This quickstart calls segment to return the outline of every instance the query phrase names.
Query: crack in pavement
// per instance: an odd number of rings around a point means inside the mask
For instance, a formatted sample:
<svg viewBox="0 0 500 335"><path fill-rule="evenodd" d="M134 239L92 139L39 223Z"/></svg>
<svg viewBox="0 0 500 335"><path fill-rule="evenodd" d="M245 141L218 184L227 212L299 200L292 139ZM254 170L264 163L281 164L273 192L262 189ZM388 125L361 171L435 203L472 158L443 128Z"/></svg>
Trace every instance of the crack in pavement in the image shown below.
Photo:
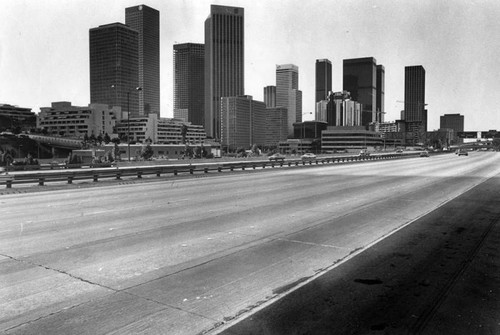
<svg viewBox="0 0 500 335"><path fill-rule="evenodd" d="M165 308L159 310L165 310L169 308L181 311L193 315L215 322L218 320L216 320L182 308L164 303L151 298L145 297L125 291L130 288L122 289L116 289L112 287L97 283L91 281L62 270L35 263L28 260L19 259L10 255L0 254L1 256L16 262L42 268L51 271L67 276L78 281L102 288L113 292L111 294L123 293L132 297L145 300L165 307ZM59 310L50 313L46 315L39 316L39 317L19 324L11 327L4 330L5 332L10 331L28 324L36 322L40 320L48 318L58 314L84 305L97 300L101 299L100 295L99 297L87 300L77 304L68 307L64 307Z"/></svg>

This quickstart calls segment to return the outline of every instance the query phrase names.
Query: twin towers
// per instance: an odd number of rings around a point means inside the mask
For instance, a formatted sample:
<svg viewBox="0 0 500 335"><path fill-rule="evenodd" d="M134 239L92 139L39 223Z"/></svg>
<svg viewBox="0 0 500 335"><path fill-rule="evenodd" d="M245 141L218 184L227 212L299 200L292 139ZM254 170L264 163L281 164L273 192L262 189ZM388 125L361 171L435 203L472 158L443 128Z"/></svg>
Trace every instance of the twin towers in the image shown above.
<svg viewBox="0 0 500 335"><path fill-rule="evenodd" d="M121 107L130 117L142 117L154 113L160 115L160 40L159 11L144 5L138 5L125 9L125 23L110 23L89 30L90 68L90 89L91 103L102 103ZM202 48L203 62L197 69L196 82L181 90L176 90L176 86L181 87L185 81L189 80L192 70L185 74L179 73L179 83L174 78L174 109L187 110L186 121L204 125L208 137L220 138L220 97L244 95L244 8L212 5L210 13L205 22L205 43ZM198 108L185 108L191 102L201 95L205 96ZM176 69L174 59L174 75L181 70Z"/></svg>

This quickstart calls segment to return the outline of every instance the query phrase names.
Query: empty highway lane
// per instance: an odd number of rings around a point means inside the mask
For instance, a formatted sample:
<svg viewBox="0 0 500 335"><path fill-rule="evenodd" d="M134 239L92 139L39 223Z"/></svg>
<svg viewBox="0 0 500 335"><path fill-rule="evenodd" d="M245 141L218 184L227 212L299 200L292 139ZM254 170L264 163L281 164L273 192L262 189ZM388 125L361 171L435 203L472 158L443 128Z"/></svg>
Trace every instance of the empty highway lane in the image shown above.
<svg viewBox="0 0 500 335"><path fill-rule="evenodd" d="M217 327L274 301L301 283L309 281L425 214L432 211L500 172L500 154L475 152L465 158L453 154L389 161L373 161L355 164L283 168L184 179L164 178L137 184L109 184L105 186L0 196L0 330L8 334L194 334L217 331Z"/></svg>

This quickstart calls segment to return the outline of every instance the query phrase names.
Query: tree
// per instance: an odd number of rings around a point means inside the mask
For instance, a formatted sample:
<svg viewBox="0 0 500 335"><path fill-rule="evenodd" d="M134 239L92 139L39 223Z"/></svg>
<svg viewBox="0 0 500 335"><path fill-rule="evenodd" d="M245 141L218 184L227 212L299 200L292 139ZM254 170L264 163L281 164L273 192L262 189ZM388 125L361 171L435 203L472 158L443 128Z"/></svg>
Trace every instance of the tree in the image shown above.
<svg viewBox="0 0 500 335"><path fill-rule="evenodd" d="M184 123L181 128L182 144L185 144L186 142L186 137L188 128Z"/></svg>
<svg viewBox="0 0 500 335"><path fill-rule="evenodd" d="M150 160L154 154L154 152L150 144L147 144L143 149L141 153L141 157L145 160Z"/></svg>
<svg viewBox="0 0 500 335"><path fill-rule="evenodd" d="M119 143L119 138L118 140L118 144L116 141L114 144L113 152L114 160L119 161L121 158L120 149L118 145Z"/></svg>
<svg viewBox="0 0 500 335"><path fill-rule="evenodd" d="M237 157L246 157L247 155L245 149L242 147L238 147L236 151L237 155Z"/></svg>
<svg viewBox="0 0 500 335"><path fill-rule="evenodd" d="M492 143L492 145L493 149L497 151L500 151L500 138L496 137L494 138L493 139L491 143Z"/></svg>
<svg viewBox="0 0 500 335"><path fill-rule="evenodd" d="M89 141L91 145L95 145L96 143L96 139L97 141L95 134L94 136L93 132L89 138Z"/></svg>
<svg viewBox="0 0 500 335"><path fill-rule="evenodd" d="M252 154L254 156L259 156L260 154L258 146L255 144L253 144L251 148Z"/></svg>
<svg viewBox="0 0 500 335"><path fill-rule="evenodd" d="M102 145L103 139L102 135L100 134L99 134L96 139L96 144Z"/></svg>
<svg viewBox="0 0 500 335"><path fill-rule="evenodd" d="M185 144L184 157L191 158L194 156L194 152L192 148L187 143Z"/></svg>
<svg viewBox="0 0 500 335"><path fill-rule="evenodd" d="M111 141L111 139L109 135L107 134L109 133L105 133L103 140L105 144L109 144Z"/></svg>
<svg viewBox="0 0 500 335"><path fill-rule="evenodd" d="M112 139L111 138L111 142L115 144L116 144L116 145L121 143L121 141L119 137L117 137Z"/></svg>

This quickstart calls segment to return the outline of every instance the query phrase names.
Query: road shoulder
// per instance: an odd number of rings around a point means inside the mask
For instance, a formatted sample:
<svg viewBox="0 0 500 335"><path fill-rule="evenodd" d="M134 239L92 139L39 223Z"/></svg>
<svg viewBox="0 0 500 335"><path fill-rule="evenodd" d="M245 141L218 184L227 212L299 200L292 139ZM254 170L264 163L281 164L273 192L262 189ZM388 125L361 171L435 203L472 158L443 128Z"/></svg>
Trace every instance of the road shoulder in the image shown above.
<svg viewBox="0 0 500 335"><path fill-rule="evenodd" d="M500 228L500 176L497 175L413 223L320 277L238 323L224 330L221 334L363 334L372 333L399 334L403 333L444 334L500 334L500 258L499 254Z"/></svg>

